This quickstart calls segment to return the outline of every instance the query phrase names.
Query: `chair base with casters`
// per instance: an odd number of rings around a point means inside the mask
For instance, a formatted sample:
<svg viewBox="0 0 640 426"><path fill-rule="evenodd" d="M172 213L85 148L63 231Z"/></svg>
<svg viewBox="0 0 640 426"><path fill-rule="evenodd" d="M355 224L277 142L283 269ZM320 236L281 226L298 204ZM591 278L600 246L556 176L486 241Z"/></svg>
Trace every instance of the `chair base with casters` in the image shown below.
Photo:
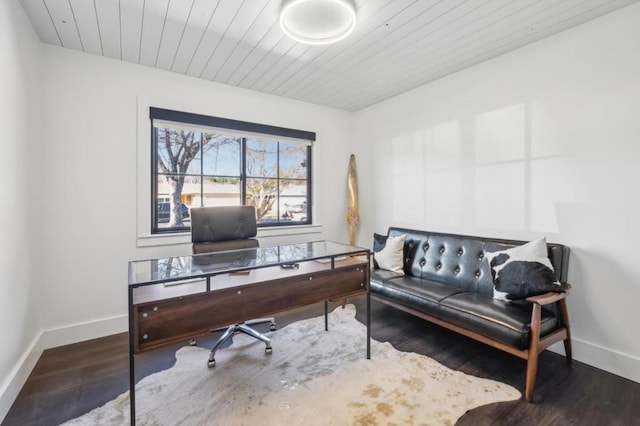
<svg viewBox="0 0 640 426"><path fill-rule="evenodd" d="M217 341L211 350L207 364L210 369L216 366L215 353L230 339L236 334L243 333L263 342L266 346L265 351L266 354L272 354L271 340L265 335L250 327L250 325L269 323L271 332L276 330L276 324L274 318L263 318L259 319L255 319L232 325L227 328L222 336ZM218 330L214 330L211 332L220 331Z"/></svg>

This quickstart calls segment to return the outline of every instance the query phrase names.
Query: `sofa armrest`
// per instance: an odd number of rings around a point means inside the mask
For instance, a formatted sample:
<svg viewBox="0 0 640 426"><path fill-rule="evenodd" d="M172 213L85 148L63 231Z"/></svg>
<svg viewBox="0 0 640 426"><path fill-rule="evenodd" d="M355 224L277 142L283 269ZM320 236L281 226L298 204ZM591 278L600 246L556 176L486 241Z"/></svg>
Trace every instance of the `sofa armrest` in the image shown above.
<svg viewBox="0 0 640 426"><path fill-rule="evenodd" d="M547 305L567 298L571 285L567 283L562 283L561 285L562 293L550 292L535 296L528 297L525 300L530 303L534 303L540 305Z"/></svg>

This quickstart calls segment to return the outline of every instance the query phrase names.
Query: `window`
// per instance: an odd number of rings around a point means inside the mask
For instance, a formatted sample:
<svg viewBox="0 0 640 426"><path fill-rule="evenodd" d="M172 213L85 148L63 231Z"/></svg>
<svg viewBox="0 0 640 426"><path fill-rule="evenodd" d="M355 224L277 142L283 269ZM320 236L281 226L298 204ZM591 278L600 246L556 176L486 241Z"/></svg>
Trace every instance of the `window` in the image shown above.
<svg viewBox="0 0 640 426"><path fill-rule="evenodd" d="M311 224L311 161L312 145L316 133L156 108L151 107L150 112L152 131L152 209L152 233L184 232L190 230L190 210L193 206L255 205L258 227Z"/></svg>

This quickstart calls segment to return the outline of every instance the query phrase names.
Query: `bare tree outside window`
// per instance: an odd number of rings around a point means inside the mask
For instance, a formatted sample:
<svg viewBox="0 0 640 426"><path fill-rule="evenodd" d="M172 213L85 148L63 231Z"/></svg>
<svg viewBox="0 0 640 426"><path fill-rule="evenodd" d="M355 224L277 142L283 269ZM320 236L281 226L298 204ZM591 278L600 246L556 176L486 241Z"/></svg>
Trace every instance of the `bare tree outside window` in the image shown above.
<svg viewBox="0 0 640 426"><path fill-rule="evenodd" d="M167 128L156 128L157 134L157 171L163 177L169 188L169 214L168 227L183 227L185 215L182 201L182 197L185 179L195 171L200 169L200 165L191 168L197 170L189 170L192 163L197 157L202 157L202 152L206 152L212 149L215 153L214 157L217 161L217 153L222 145L233 143L237 143L237 139L214 134Z"/></svg>
<svg viewBox="0 0 640 426"><path fill-rule="evenodd" d="M290 143L267 141L261 141L250 139L246 141L246 169L247 173L246 194L246 205L255 205L258 223L265 220L278 220L278 218L288 218L291 214L284 202L280 202L287 191L297 185L306 187L307 172L306 167L307 149L305 145Z"/></svg>
<svg viewBox="0 0 640 426"><path fill-rule="evenodd" d="M190 227L190 208L204 206L255 205L258 226L302 225L311 223L310 211L311 201L311 178L310 174L311 142L315 140L315 133L162 109L150 108L150 116L152 123L152 152L154 166L152 170L152 210L151 233L187 232Z"/></svg>

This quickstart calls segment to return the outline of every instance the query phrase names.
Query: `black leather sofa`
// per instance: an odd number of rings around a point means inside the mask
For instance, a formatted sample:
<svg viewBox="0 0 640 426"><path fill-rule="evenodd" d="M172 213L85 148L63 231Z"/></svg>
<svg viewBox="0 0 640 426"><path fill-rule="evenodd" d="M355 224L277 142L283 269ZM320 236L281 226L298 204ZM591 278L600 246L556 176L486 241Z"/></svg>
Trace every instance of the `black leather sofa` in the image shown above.
<svg viewBox="0 0 640 426"><path fill-rule="evenodd" d="M370 295L377 300L527 360L525 399L531 403L535 384L539 353L553 343L563 341L567 359L571 361L570 331L566 300L570 286L566 282L569 254L569 248L559 244L547 243L549 258L554 268L557 279L562 283L562 292L555 292L529 297L523 302L505 302L493 298L493 280L490 266L485 258L485 252L494 252L520 245L526 242L439 233L391 227L388 231L389 236L406 235L404 245L404 277L389 271L374 268L371 274Z"/></svg>

